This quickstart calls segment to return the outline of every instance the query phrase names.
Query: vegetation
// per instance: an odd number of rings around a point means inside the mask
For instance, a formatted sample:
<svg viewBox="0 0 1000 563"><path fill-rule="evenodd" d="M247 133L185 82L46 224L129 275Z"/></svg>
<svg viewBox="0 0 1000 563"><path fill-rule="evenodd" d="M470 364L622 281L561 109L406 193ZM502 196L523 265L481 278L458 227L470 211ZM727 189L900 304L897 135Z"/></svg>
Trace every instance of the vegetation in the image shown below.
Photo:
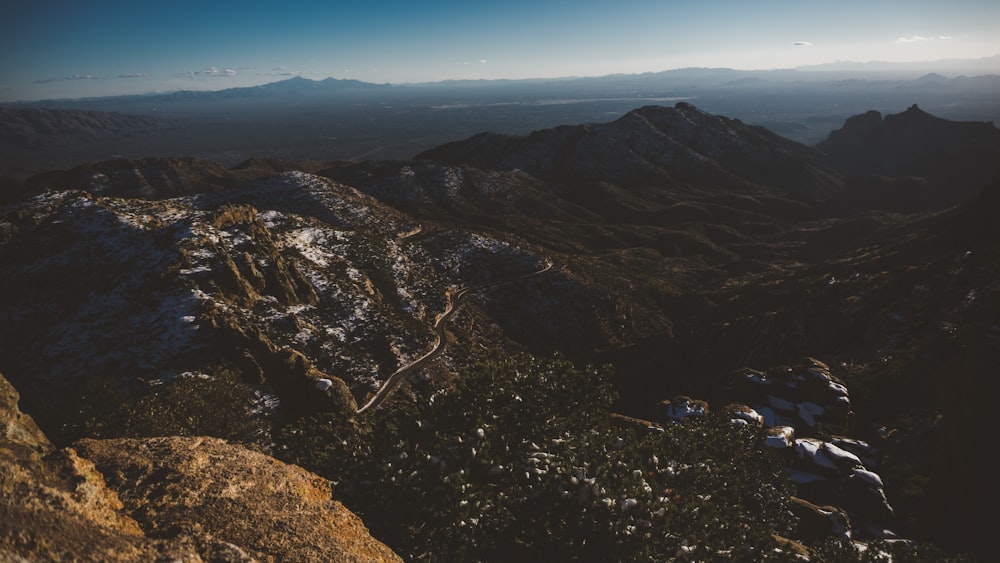
<svg viewBox="0 0 1000 563"><path fill-rule="evenodd" d="M57 409L41 418L46 427L55 429L50 434L56 444L68 444L80 438L139 438L163 436L214 436L265 450L270 433L269 424L264 417L251 414L261 408L262 396L243 381L240 376L221 366L214 375L185 374L173 381L151 385L139 392L125 393L119 384L109 378L96 378L87 385L83 385Z"/></svg>
<svg viewBox="0 0 1000 563"><path fill-rule="evenodd" d="M417 401L397 401L361 420L342 422L328 415L303 419L282 431L284 457L332 479L336 496L362 517L375 534L409 560L558 560L623 561L662 560L689 552L695 559L765 560L792 556L775 550L774 534L787 534L792 523L785 505L789 495L788 484L755 432L735 429L724 417L711 417L655 432L612 427L609 410L613 400L607 369L579 368L560 358L546 360L521 355L483 360L447 389L416 388Z"/></svg>

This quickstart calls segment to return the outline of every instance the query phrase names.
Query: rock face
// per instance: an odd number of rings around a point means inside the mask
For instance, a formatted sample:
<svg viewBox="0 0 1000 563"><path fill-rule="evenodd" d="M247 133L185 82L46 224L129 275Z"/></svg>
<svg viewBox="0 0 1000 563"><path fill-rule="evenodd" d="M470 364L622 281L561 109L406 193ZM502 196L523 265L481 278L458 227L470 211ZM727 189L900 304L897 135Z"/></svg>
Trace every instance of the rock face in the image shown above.
<svg viewBox="0 0 1000 563"><path fill-rule="evenodd" d="M57 450L39 430L30 417L19 411L17 391L0 374L0 561L38 561L78 560L82 561L155 560L161 557L170 557L185 561L201 561L191 541L168 542L147 538L136 522L122 512L122 505L116 493L107 487L103 478L91 462L78 456L73 449Z"/></svg>
<svg viewBox="0 0 1000 563"><path fill-rule="evenodd" d="M241 551L258 561L400 561L399 557L383 544L370 537L360 519L330 497L329 482L296 466L287 465L267 456L213 438L156 438L144 440L84 440L75 445L81 454L93 459L98 469L104 472L111 487L118 491L126 510L149 535L204 534L239 547Z"/></svg>
<svg viewBox="0 0 1000 563"><path fill-rule="evenodd" d="M0 374L0 561L182 561L186 562L287 561L401 561L397 555L369 535L359 518L331 499L328 482L304 470L220 440L167 438L150 440L82 441L77 448L56 449L29 417L18 410L16 389Z"/></svg>

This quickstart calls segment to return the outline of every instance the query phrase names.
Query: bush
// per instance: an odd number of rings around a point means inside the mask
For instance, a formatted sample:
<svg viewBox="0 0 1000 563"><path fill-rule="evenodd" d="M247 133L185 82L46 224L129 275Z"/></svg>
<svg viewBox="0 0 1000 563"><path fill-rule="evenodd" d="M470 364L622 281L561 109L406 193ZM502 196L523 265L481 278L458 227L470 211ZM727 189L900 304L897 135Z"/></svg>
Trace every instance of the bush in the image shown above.
<svg viewBox="0 0 1000 563"><path fill-rule="evenodd" d="M253 414L254 410L259 409L262 396L232 371L219 366L213 375L183 375L171 381L147 387L140 393L126 395L120 391L117 383L104 380L98 390L81 395L79 411L69 410L80 423L73 427L66 427L61 437L72 441L81 437L110 438L138 438L162 436L212 436L264 449L271 443L270 423L264 414Z"/></svg>
<svg viewBox="0 0 1000 563"><path fill-rule="evenodd" d="M338 498L361 515L374 534L409 559L458 561L469 560L661 560L686 551L698 559L727 558L761 560L776 556L772 534L788 532L787 484L756 433L734 429L724 417L711 417L651 434L613 428L608 411L613 400L607 369L578 368L559 358L543 360L521 355L490 358L470 370L449 389L417 389L417 401L397 401L356 424L317 418L300 421L282 433L286 458L332 478Z"/></svg>

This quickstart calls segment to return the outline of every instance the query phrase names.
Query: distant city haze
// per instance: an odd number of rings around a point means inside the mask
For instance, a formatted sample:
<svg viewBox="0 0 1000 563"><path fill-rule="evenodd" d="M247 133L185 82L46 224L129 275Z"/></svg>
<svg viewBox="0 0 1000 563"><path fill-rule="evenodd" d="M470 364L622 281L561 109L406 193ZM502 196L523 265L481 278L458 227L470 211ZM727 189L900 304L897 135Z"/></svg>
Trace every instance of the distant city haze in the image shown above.
<svg viewBox="0 0 1000 563"><path fill-rule="evenodd" d="M690 67L722 67L738 69L792 68L847 61L899 63L994 57L1000 53L1000 2L981 0L932 1L916 0L813 2L779 0L759 2L729 0L708 2L507 0L503 2L420 1L317 2L151 1L147 2L54 0L43 2L6 2L0 25L0 101L90 97L185 90L213 90L261 84L293 76L321 79L329 77L393 84L450 80L513 79L640 73Z"/></svg>

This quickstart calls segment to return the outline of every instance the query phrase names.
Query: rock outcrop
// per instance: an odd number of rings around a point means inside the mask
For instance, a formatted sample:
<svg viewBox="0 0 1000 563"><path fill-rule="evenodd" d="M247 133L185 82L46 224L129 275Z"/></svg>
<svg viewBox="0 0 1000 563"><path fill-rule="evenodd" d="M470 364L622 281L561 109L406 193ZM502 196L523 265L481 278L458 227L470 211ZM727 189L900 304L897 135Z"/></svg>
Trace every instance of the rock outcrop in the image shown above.
<svg viewBox="0 0 1000 563"><path fill-rule="evenodd" d="M777 368L767 372L749 368L736 371L726 397L731 402L723 408L736 426L749 426L763 430L765 445L778 452L784 470L797 488L792 507L800 522L800 527L794 537L801 540L813 540L829 537L888 540L900 539L892 529L895 523L894 512L886 497L882 479L874 470L878 465L878 451L867 443L850 437L852 415L848 390L844 382L833 374L828 365L808 356L794 366ZM681 424L685 418L703 416L710 410L707 402L681 396L660 403L662 420Z"/></svg>
<svg viewBox="0 0 1000 563"><path fill-rule="evenodd" d="M207 535L238 547L251 558L260 561L400 561L390 549L370 536L359 518L331 498L330 482L295 466L287 465L265 455L212 438L155 438L142 440L84 440L76 444L77 451L94 461L120 496L128 514L134 518L148 535L157 537L181 534Z"/></svg>
<svg viewBox="0 0 1000 563"><path fill-rule="evenodd" d="M81 457L72 449L56 449L30 417L19 411L17 391L0 374L0 561L128 561L157 560L162 557L185 561L201 561L197 551L188 539L170 542L146 537L137 523L122 511L122 505L116 493L107 487L103 477L91 462Z"/></svg>
<svg viewBox="0 0 1000 563"><path fill-rule="evenodd" d="M388 547L371 537L359 518L331 498L329 482L313 474L219 439L202 438L166 438L143 440L83 440L74 448L56 449L29 417L19 411L17 391L0 374L0 561L182 561L186 562L293 561L401 561Z"/></svg>

